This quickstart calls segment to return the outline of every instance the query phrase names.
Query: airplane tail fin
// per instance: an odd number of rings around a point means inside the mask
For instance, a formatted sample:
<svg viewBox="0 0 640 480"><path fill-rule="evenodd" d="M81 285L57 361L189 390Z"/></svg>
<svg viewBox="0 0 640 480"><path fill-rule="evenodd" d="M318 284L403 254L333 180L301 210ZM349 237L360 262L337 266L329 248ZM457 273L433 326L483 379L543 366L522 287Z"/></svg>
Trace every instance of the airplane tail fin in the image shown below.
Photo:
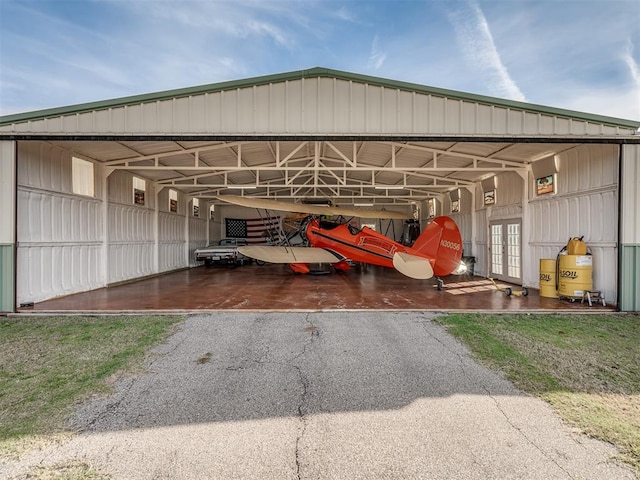
<svg viewBox="0 0 640 480"><path fill-rule="evenodd" d="M432 220L427 226L412 246L412 248L429 257L434 259L433 273L437 276L445 276L450 274L459 266L462 255L462 239L458 227L452 218L445 216L440 216Z"/></svg>

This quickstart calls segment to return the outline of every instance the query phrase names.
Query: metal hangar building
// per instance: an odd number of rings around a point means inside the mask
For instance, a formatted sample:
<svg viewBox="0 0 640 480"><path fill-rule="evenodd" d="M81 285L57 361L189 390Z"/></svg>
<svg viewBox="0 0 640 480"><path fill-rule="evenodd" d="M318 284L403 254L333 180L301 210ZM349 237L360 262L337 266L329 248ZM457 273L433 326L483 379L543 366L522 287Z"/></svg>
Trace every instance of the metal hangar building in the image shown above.
<svg viewBox="0 0 640 480"><path fill-rule="evenodd" d="M461 227L465 255L476 257L475 273L532 288L539 288L539 259L554 258L571 237L583 237L593 254L593 284L623 311L640 311L640 122L512 101L322 68L312 69L0 117L0 312L17 312L18 306L195 266L193 250L225 235L223 218L244 214L236 207L218 204L216 194L234 194L289 201L329 199L341 207L364 203L413 213L423 227L435 215L450 215Z"/></svg>

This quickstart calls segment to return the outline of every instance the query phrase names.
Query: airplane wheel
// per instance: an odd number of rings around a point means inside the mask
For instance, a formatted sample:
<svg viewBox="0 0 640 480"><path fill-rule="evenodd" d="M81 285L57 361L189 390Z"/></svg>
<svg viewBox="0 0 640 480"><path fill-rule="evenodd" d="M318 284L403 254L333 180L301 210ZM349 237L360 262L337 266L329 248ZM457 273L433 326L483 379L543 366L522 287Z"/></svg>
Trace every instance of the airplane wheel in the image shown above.
<svg viewBox="0 0 640 480"><path fill-rule="evenodd" d="M440 279L438 279L437 284L437 289L438 291L442 291L443 289L443 281Z"/></svg>
<svg viewBox="0 0 640 480"><path fill-rule="evenodd" d="M522 292L523 297L524 296L528 296L528 292L529 293L527 288L524 288Z"/></svg>
<svg viewBox="0 0 640 480"><path fill-rule="evenodd" d="M265 265L266 262L261 260L255 260L255 262L258 266L262 266Z"/></svg>
<svg viewBox="0 0 640 480"><path fill-rule="evenodd" d="M511 296L512 295L512 291L511 288L507 287L505 290L505 294L508 296Z"/></svg>

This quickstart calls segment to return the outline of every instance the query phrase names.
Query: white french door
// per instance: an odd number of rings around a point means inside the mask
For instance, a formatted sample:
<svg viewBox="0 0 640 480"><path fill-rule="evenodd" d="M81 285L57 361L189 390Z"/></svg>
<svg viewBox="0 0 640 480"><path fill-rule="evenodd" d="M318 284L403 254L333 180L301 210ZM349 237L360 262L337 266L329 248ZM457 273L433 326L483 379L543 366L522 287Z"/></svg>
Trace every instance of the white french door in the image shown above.
<svg viewBox="0 0 640 480"><path fill-rule="evenodd" d="M522 284L521 257L522 253L521 238L521 219L510 219L490 222L490 271L491 277L512 283L518 284Z"/></svg>

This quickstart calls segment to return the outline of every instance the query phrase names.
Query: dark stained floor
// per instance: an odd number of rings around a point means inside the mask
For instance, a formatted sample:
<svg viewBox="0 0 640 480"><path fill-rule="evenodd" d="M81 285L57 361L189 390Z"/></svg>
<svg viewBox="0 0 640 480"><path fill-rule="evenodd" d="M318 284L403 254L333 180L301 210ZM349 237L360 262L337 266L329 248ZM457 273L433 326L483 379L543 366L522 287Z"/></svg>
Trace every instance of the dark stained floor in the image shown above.
<svg viewBox="0 0 640 480"><path fill-rule="evenodd" d="M368 310L486 311L613 311L615 306L589 305L585 303L540 297L537 290L530 289L528 296L507 296L496 289L488 279L466 275L446 277L444 289L438 292L435 280L412 280L392 269L370 266L358 267L343 273L299 275L292 273L287 265L270 265L260 266L253 264L241 267L201 267L174 272L126 284L43 301L30 308L19 309L23 312L124 312L233 310L276 311ZM515 292L521 287L511 286Z"/></svg>

